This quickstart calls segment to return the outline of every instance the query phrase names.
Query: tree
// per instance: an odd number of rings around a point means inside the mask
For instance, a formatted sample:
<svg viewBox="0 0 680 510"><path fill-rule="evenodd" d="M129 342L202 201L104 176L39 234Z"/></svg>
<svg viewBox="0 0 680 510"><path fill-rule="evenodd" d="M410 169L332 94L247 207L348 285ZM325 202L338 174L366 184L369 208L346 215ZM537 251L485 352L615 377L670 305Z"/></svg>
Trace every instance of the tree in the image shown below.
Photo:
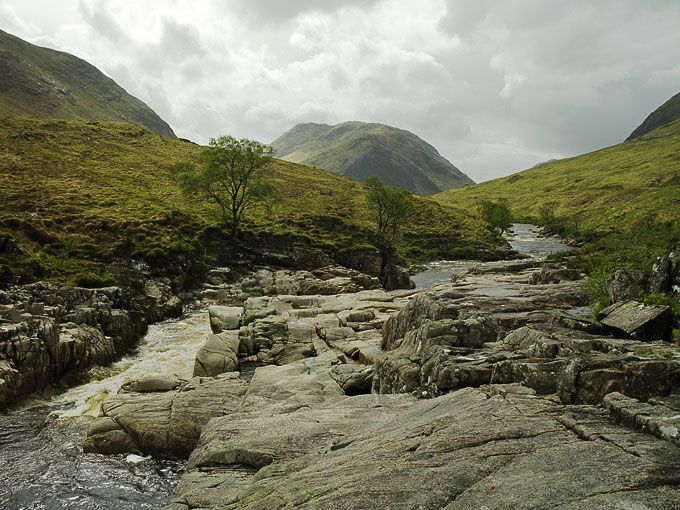
<svg viewBox="0 0 680 510"><path fill-rule="evenodd" d="M386 188L377 176L373 175L366 178L366 184L368 188L366 195L366 199L371 206L376 220L378 238L383 248L390 247L397 236L400 228L414 209L410 192L404 188L396 189Z"/></svg>
<svg viewBox="0 0 680 510"><path fill-rule="evenodd" d="M272 194L275 186L262 180L262 175L273 159L274 148L249 139L238 140L230 136L222 136L216 139L210 139L209 146L200 153L200 168L189 162L183 162L173 165L172 170L180 187L185 193L202 195L213 201L220 207L224 221L229 226L232 238L236 236L244 211L257 202Z"/></svg>
<svg viewBox="0 0 680 510"><path fill-rule="evenodd" d="M494 227L498 229L501 233L509 229L512 224L513 218L510 210L505 199L501 199L497 203L489 200L483 200L480 205L480 210L484 219Z"/></svg>

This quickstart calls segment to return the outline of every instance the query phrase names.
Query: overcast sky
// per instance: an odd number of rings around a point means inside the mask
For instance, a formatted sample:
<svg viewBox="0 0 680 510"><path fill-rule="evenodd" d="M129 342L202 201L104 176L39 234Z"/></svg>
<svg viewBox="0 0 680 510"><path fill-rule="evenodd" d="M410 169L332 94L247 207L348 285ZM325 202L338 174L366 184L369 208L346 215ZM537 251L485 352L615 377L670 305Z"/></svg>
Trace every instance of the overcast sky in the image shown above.
<svg viewBox="0 0 680 510"><path fill-rule="evenodd" d="M517 0L75 0L1 0L0 28L33 43L65 51L89 61L155 110L181 136L202 143L223 133L270 142L299 122L336 123L351 120L384 123L412 131L436 147L438 151L477 182L513 173L548 159L577 155L620 142L651 112L680 90L680 1L645 0L587 1Z"/></svg>

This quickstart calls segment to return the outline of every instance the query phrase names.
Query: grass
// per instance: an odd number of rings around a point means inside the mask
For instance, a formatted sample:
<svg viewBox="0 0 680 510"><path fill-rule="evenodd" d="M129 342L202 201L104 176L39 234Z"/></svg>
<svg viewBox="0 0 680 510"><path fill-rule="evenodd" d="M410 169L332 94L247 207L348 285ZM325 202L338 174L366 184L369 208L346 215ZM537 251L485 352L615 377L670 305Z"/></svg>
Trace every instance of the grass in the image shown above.
<svg viewBox="0 0 680 510"><path fill-rule="evenodd" d="M138 126L122 123L46 120L5 116L0 118L0 234L15 238L20 250L12 254L0 254L0 275L11 273L25 281L45 277L68 283L87 281L93 274L108 282L107 265L133 258L142 259L159 268L174 261L215 262L229 248L228 236L213 205L205 201L184 196L174 182L169 167L179 161L196 161L202 147L182 140L160 136ZM276 200L247 211L243 225L245 239L280 236L324 248L335 253L365 250L376 251L373 241L373 220L364 197L364 185L326 171L275 159L267 177L277 188ZM490 252L500 241L481 219L458 208L445 206L428 199L416 198L415 212L396 249L409 263L435 258L449 258L468 253Z"/></svg>
<svg viewBox="0 0 680 510"><path fill-rule="evenodd" d="M472 209L484 200L506 200L516 219L545 224L554 231L583 245L572 264L587 272L599 286L604 276L620 268L649 270L657 256L666 255L680 242L680 119L633 140L581 156L546 163L513 175L461 189L449 191L433 196L439 203Z"/></svg>

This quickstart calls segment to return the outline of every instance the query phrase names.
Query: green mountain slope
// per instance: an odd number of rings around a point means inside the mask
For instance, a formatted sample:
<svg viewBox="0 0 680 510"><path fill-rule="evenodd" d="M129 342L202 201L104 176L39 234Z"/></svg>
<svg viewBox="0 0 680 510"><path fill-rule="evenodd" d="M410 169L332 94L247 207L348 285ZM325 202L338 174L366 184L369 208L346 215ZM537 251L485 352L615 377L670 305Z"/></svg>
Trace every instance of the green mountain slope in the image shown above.
<svg viewBox="0 0 680 510"><path fill-rule="evenodd" d="M164 136L176 137L169 125L144 103L131 95L89 63L70 54L36 46L0 30L0 110L4 114L45 118L114 121L127 122L138 125Z"/></svg>
<svg viewBox="0 0 680 510"><path fill-rule="evenodd" d="M413 133L381 124L357 122L347 122L334 126L312 123L298 124L272 143L279 157L285 160L325 169L361 182L371 175L377 175L388 187L403 187L418 195L428 195L449 189L472 185L473 181L438 153L436 149Z"/></svg>
<svg viewBox="0 0 680 510"><path fill-rule="evenodd" d="M475 209L483 199L506 199L516 217L547 222L557 230L588 243L585 251L629 259L637 257L640 266L649 263L656 255L667 254L680 240L680 119L670 124L627 142L577 157L550 162L512 175L459 190L452 190L432 197L441 203Z"/></svg>
<svg viewBox="0 0 680 510"><path fill-rule="evenodd" d="M24 274L25 278L51 276L64 281L76 281L83 271L102 272L104 265L132 258L145 260L153 265L162 266L178 260L214 259L224 250L228 237L213 206L208 202L182 195L169 172L170 164L186 160L197 161L202 147L185 141L159 136L137 126L121 123L46 120L0 116L0 252L5 238L12 237L21 249L21 254L0 253L0 280L3 273ZM277 187L276 200L249 211L244 220L244 239L271 237L291 239L339 253L372 250L373 221L364 196L364 187L359 183L326 171L275 159L267 178ZM499 239L479 218L455 207L446 207L428 199L416 198L416 211L397 249L410 263L427 258L483 255L492 256Z"/></svg>
<svg viewBox="0 0 680 510"><path fill-rule="evenodd" d="M637 138L653 130L666 125L676 120L680 120L680 92L672 97L648 116L641 125L636 128L626 140L627 141Z"/></svg>

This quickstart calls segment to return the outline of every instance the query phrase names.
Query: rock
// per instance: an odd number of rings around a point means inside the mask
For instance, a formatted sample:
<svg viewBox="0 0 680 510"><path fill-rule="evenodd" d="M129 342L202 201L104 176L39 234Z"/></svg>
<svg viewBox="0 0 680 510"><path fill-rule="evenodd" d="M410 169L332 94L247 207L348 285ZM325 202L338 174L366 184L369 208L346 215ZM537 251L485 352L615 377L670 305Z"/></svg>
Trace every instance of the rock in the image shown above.
<svg viewBox="0 0 680 510"><path fill-rule="evenodd" d="M612 392L604 398L604 406L617 421L627 426L650 434L680 446L680 409L665 399L657 399L649 403L645 403L617 392Z"/></svg>
<svg viewBox="0 0 680 510"><path fill-rule="evenodd" d="M217 335L212 335L208 337L200 347L196 355L193 375L203 377L212 377L227 372L235 371L238 367L238 356L240 344L239 333L235 331L226 331Z"/></svg>
<svg viewBox="0 0 680 510"><path fill-rule="evenodd" d="M447 318L454 319L458 317L458 310L445 300L451 295L444 293L437 294L429 293L424 293L417 296L402 310L390 317L385 323L382 329L383 341L380 348L388 351L398 347L407 332L418 327L427 321L434 321Z"/></svg>
<svg viewBox="0 0 680 510"><path fill-rule="evenodd" d="M672 332L672 314L670 308L664 305L645 305L633 300L616 303L601 311L601 323L611 329L615 334L643 341L662 340L670 340Z"/></svg>
<svg viewBox="0 0 680 510"><path fill-rule="evenodd" d="M372 366L349 364L341 364L333 367L330 371L330 375L340 386L347 395L367 394L371 392L374 370Z"/></svg>
<svg viewBox="0 0 680 510"><path fill-rule="evenodd" d="M411 289L415 287L415 283L410 278L410 274L407 268L388 263L382 270L381 279L383 286L386 290L407 289Z"/></svg>
<svg viewBox="0 0 680 510"><path fill-rule="evenodd" d="M542 285L554 283L559 283L563 281L569 281L579 279L580 275L578 271L572 269L568 269L558 264L550 264L546 263L541 266L540 272L533 273L529 283L533 285Z"/></svg>
<svg viewBox="0 0 680 510"><path fill-rule="evenodd" d="M241 314L243 313L243 307L211 306L209 308L209 315L210 323L213 334L218 334L224 330L235 330L239 329L240 325Z"/></svg>
<svg viewBox="0 0 680 510"><path fill-rule="evenodd" d="M155 455L174 455L186 458L195 446L203 426L212 418L235 410L246 391L247 384L240 380L236 372L213 378L194 378L172 391L147 393L124 393L106 398L102 404L103 417L94 421L90 427L84 446L86 452L108 454L140 452ZM137 383L144 388L150 385L142 380Z"/></svg>
<svg viewBox="0 0 680 510"><path fill-rule="evenodd" d="M645 291L647 280L645 273L642 271L624 270L620 270L615 273L607 277L605 284L608 295L611 303L615 303L623 301L627 301L639 298Z"/></svg>
<svg viewBox="0 0 680 510"><path fill-rule="evenodd" d="M550 400L504 386L457 391L431 400L417 400L408 395L364 395L334 398L325 404L289 408L290 412L270 412L266 406L212 420L204 429L199 444L190 457L188 468L170 508L219 508L245 506L274 509L289 507L353 509L376 508L447 510L478 508L571 508L582 504L594 509L651 507L671 508L680 500L679 475L674 468L680 461L680 450L673 444L615 423L602 408L591 406L561 406Z"/></svg>
<svg viewBox="0 0 680 510"><path fill-rule="evenodd" d="M648 292L652 294L660 294L665 293L680 300L680 250L676 250L667 257L659 257L653 266L648 281Z"/></svg>
<svg viewBox="0 0 680 510"><path fill-rule="evenodd" d="M152 376L141 379L126 381L121 387L121 392L130 393L139 393L164 392L174 390L187 383L186 381L176 376Z"/></svg>

